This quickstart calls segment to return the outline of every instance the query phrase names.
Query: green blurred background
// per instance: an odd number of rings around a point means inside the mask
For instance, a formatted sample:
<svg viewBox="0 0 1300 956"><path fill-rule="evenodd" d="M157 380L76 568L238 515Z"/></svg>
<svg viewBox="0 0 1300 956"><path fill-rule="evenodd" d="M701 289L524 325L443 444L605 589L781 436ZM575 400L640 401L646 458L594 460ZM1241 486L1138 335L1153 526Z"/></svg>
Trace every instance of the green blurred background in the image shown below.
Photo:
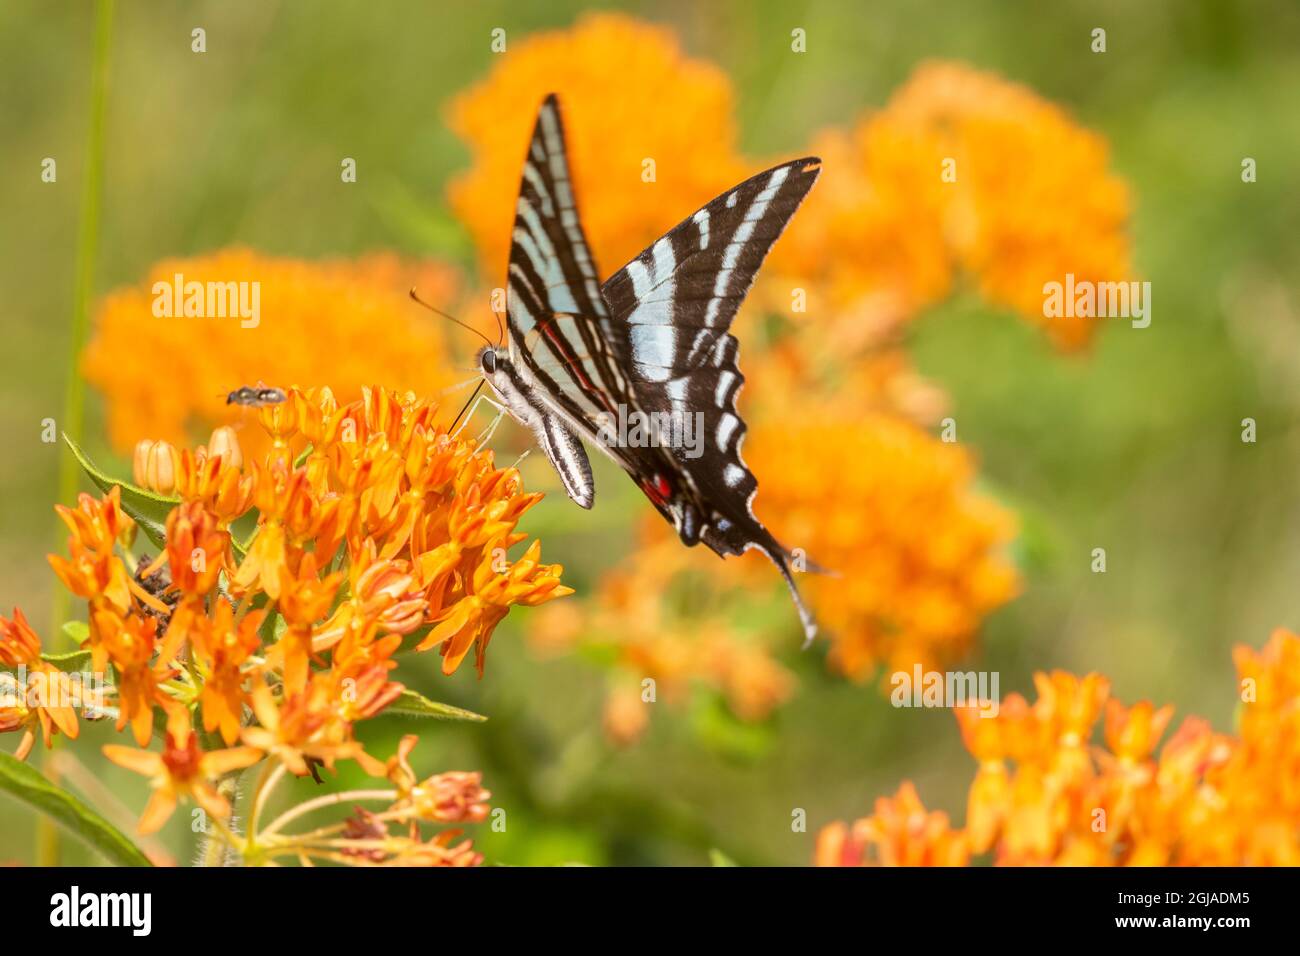
<svg viewBox="0 0 1300 956"><path fill-rule="evenodd" d="M1133 186L1136 271L1153 282L1154 324L1140 332L1112 322L1088 357L1060 358L1038 332L964 295L918 323L912 353L921 371L948 389L964 441L981 457L983 486L1021 513L1024 595L987 621L973 666L1001 671L1001 693L1028 689L1033 670L1059 667L1109 675L1120 699L1170 702L1230 730L1235 697L1230 647L1261 644L1274 626L1300 626L1300 504L1295 468L1300 452L1300 4L1124 1L999 3L743 1L612 5L676 27L688 54L719 63L736 87L743 149L756 156L797 152L815 131L882 104L923 58L955 58L1026 84L1110 139L1114 169ZM304 259L392 249L413 256L456 249L469 266L470 246L445 210L443 184L468 158L441 118L445 101L489 69L488 31L502 25L514 41L536 28L570 25L582 3L244 2L118 3L114 25L97 293L142 279L154 261L239 244ZM868 813L872 801L911 777L927 803L960 819L972 768L948 711L893 710L876 690L828 677L821 648L783 653L802 689L766 726L740 727L707 703L657 714L644 741L626 752L609 751L601 737L602 672L576 659L534 660L518 633L526 611L513 614L495 638L486 680L465 668L449 680L406 664L401 676L429 694L491 715L487 725L381 723L369 737L423 730L416 770L479 769L510 820L506 832L477 834L490 863L706 863L714 846L741 863L807 863L819 825ZM44 635L50 612L58 447L40 442L40 420L60 415L89 100L93 4L2 0L0 14L0 320L5 345L0 407L0 608L21 605ZM581 593L628 547L554 495L525 521ZM134 814L144 805L143 782L95 757L110 730L86 725L75 751ZM0 797L0 860L32 860L32 816ZM91 396L86 431L90 453L107 462L97 396ZM334 190L340 155L356 156L365 172L356 188ZM163 837L184 860L189 833L178 815ZM808 30L809 54L788 56L790 28ZM1107 548L1109 573L1089 573L1091 548ZM58 184L39 181L44 156L58 158ZM208 53L190 53L192 27L207 28ZM1089 32L1107 28L1108 53L1089 52ZM1257 419L1259 442L1240 442L1240 420ZM1257 159L1258 183L1241 183L1240 161ZM807 810L808 833L791 832L792 808ZM67 861L93 860L69 840Z"/></svg>

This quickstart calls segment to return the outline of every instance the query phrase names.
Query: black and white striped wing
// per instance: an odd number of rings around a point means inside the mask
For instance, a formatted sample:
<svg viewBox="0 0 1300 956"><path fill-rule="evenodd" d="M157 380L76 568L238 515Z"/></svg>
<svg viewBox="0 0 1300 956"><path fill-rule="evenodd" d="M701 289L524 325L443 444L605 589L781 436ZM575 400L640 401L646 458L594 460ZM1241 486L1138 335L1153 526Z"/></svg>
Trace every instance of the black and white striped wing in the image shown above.
<svg viewBox="0 0 1300 956"><path fill-rule="evenodd" d="M566 154L562 121L556 97L552 94L541 105L525 162L513 230L508 269L507 306L511 362L527 370L536 386L576 424L593 422L600 413L614 413L618 403L631 401L626 378L610 354L607 336L608 311L599 289L598 274L578 216Z"/></svg>
<svg viewBox="0 0 1300 956"><path fill-rule="evenodd" d="M680 475L686 478L703 510L700 537L714 552L726 556L758 547L780 570L797 608L808 643L817 634L817 624L795 585L789 553L756 517L751 509L758 482L744 461L740 448L747 428L734 403L744 380L737 363L738 341L728 330L764 259L819 176L820 159L809 157L782 164L748 179L692 214L604 283L601 291L612 314L610 333L640 406L649 413L699 417L701 445L673 449Z"/></svg>
<svg viewBox="0 0 1300 956"><path fill-rule="evenodd" d="M640 406L648 412L703 416L703 448L700 457L688 458L680 448L675 455L696 486L715 503L730 502L742 509L736 513L752 517L749 505L758 484L741 457L740 444L747 427L736 411L735 398L744 380L737 365L738 341L727 332L764 259L819 176L820 160L805 157L762 172L731 189L688 217L605 282L601 292L612 314L611 334Z"/></svg>

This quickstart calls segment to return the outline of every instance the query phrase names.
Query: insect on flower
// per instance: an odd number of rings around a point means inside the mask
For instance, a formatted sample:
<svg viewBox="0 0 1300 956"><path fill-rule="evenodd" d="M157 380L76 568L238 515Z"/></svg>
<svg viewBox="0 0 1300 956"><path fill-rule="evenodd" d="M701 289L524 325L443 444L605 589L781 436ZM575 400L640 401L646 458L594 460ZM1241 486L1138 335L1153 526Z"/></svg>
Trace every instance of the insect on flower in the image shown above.
<svg viewBox="0 0 1300 956"><path fill-rule="evenodd" d="M226 397L226 403L258 408L283 403L287 397L285 392L278 388L259 384L258 386L243 386L229 393Z"/></svg>

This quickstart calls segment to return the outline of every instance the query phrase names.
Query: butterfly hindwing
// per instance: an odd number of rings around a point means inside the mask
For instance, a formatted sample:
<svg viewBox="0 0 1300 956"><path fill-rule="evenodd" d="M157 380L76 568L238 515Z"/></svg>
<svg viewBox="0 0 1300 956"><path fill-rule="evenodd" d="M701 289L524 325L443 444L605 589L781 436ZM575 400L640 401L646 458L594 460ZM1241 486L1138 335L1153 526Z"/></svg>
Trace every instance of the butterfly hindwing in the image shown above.
<svg viewBox="0 0 1300 956"><path fill-rule="evenodd" d="M601 290L611 313L609 333L642 409L677 417L694 416L698 431L696 447L674 449L682 477L692 488L703 513L702 540L720 556L759 548L777 565L791 591L809 641L817 628L792 579L789 554L754 515L752 505L758 482L742 457L741 446L747 427L736 409L736 398L744 381L738 365L738 341L728 331L766 256L819 176L820 160L810 157L781 164L750 178L694 212L606 281Z"/></svg>
<svg viewBox="0 0 1300 956"><path fill-rule="evenodd" d="M590 509L594 501L594 483L590 462L580 439L558 415L545 414L540 417L534 432L544 452L559 475L568 497L583 508Z"/></svg>
<svg viewBox="0 0 1300 956"><path fill-rule="evenodd" d="M731 521L752 517L751 502L758 484L740 454L746 427L734 404L744 380L737 363L738 343L728 330L764 259L819 175L820 160L805 157L759 173L713 200L676 226L603 284L602 293L611 312L611 330L641 408L681 416L696 415L701 425L699 449L678 449L677 457L694 484Z"/></svg>

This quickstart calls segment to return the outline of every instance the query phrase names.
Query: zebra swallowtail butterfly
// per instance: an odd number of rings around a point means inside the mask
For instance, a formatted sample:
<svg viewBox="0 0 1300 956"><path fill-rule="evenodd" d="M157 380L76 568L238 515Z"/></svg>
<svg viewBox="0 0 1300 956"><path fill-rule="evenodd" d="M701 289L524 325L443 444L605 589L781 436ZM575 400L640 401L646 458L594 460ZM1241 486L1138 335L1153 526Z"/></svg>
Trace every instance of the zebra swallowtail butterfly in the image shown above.
<svg viewBox="0 0 1300 956"><path fill-rule="evenodd" d="M586 509L594 503L594 483L582 438L608 454L627 472L689 547L701 541L722 557L758 548L777 566L789 588L809 642L818 628L794 584L789 553L754 515L751 505L758 485L739 451L746 427L734 404L744 379L737 366L738 343L728 330L766 255L818 177L821 162L812 156L778 165L735 186L681 222L601 285L578 215L567 159L559 105L553 93L541 105L525 161L508 259L506 342L477 353L482 375L515 419L531 430L560 477L568 497ZM664 444L610 441L606 424L621 414L651 421L688 420L703 425L698 454Z"/></svg>

